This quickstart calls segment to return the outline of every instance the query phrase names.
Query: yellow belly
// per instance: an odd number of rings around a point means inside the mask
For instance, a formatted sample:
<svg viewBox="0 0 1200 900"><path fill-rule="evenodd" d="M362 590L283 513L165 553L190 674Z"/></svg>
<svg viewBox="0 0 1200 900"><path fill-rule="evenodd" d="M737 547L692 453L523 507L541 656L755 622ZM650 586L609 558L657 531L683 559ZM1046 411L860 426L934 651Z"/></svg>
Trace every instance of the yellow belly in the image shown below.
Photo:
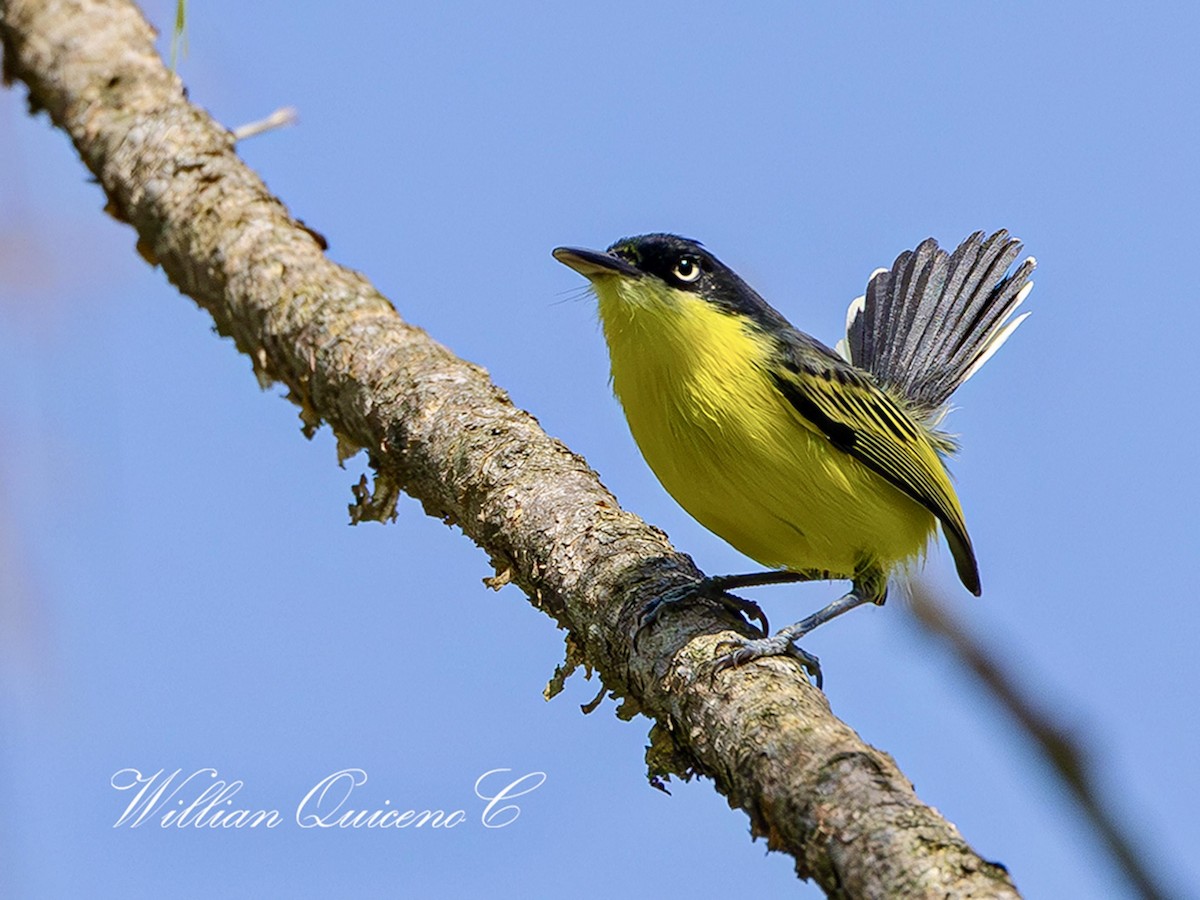
<svg viewBox="0 0 1200 900"><path fill-rule="evenodd" d="M867 569L888 570L924 551L936 525L932 514L861 463L836 448L789 404L764 370L769 346L733 317L700 300L630 308L621 298L600 293L601 315L610 349L614 391L622 404L633 435L646 460L667 491L693 518L763 566L828 572L832 578L850 578Z"/></svg>

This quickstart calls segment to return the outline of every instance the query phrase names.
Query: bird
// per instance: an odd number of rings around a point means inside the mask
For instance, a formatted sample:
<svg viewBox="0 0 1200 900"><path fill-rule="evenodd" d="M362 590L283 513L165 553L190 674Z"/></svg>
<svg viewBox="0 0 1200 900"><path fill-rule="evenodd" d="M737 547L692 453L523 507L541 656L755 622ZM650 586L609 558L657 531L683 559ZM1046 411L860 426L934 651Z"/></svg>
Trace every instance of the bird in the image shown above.
<svg viewBox="0 0 1200 900"><path fill-rule="evenodd" d="M693 518L766 570L705 578L693 593L710 595L762 584L824 580L849 580L850 590L814 614L776 633L742 641L736 650L718 660L719 667L738 666L763 656L796 655L820 678L819 662L797 644L812 629L862 604L884 604L890 581L923 559L940 525L962 583L974 595L982 593L978 562L946 461L958 449L957 439L941 428L951 394L993 355L1027 316L1013 316L1032 288L1033 256L1012 267L1022 252L1021 242L1003 231L972 233L949 254L931 237L871 274L865 292L849 305L846 335L833 349L797 328L700 242L666 232L620 239L603 251L563 246L553 250L554 258L589 279L611 363L611 384L637 446L663 487Z"/></svg>

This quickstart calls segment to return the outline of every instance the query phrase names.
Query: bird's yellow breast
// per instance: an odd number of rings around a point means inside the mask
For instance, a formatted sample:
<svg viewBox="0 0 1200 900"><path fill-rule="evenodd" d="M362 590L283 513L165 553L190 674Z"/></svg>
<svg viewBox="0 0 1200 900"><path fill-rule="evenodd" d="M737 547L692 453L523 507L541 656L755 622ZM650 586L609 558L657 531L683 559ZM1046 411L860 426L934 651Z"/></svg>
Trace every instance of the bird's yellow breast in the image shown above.
<svg viewBox="0 0 1200 900"><path fill-rule="evenodd" d="M634 290L622 279L602 279L596 285L601 320L610 352L613 388L624 409L632 433L648 464L673 498L699 522L751 558L767 566L828 573L831 578L850 578L870 566L885 570L924 551L936 523L931 513L864 465L836 447L788 403L771 378L772 344L753 324L687 292L643 282Z"/></svg>

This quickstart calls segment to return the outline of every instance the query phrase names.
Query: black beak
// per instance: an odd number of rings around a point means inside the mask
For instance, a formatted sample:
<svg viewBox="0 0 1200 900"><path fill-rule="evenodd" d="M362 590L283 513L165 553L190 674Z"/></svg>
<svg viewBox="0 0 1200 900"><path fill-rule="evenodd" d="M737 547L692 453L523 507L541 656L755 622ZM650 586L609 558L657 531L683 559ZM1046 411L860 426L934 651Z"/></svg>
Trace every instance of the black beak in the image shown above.
<svg viewBox="0 0 1200 900"><path fill-rule="evenodd" d="M629 277L640 277L642 272L626 261L609 253L580 248L560 247L553 251L554 258L590 279L603 276L622 275Z"/></svg>

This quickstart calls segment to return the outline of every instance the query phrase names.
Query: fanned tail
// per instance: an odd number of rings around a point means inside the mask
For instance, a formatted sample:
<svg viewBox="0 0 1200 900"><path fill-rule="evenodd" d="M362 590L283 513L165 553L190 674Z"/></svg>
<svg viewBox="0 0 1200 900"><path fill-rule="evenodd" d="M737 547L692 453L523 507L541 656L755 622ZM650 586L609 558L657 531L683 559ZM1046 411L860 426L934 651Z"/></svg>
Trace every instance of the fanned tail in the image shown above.
<svg viewBox="0 0 1200 900"><path fill-rule="evenodd" d="M1033 286L1029 278L1037 263L1033 257L1026 258L1009 276L1008 269L1021 253L1022 244L1003 229L984 239L984 232L973 233L949 255L932 238L899 255L890 270L877 270L870 279L865 296L854 300L848 313L846 338L837 348L853 365L871 372L880 383L908 401L910 409L934 428L945 414L948 397L992 356L1029 314L1011 318Z"/></svg>

